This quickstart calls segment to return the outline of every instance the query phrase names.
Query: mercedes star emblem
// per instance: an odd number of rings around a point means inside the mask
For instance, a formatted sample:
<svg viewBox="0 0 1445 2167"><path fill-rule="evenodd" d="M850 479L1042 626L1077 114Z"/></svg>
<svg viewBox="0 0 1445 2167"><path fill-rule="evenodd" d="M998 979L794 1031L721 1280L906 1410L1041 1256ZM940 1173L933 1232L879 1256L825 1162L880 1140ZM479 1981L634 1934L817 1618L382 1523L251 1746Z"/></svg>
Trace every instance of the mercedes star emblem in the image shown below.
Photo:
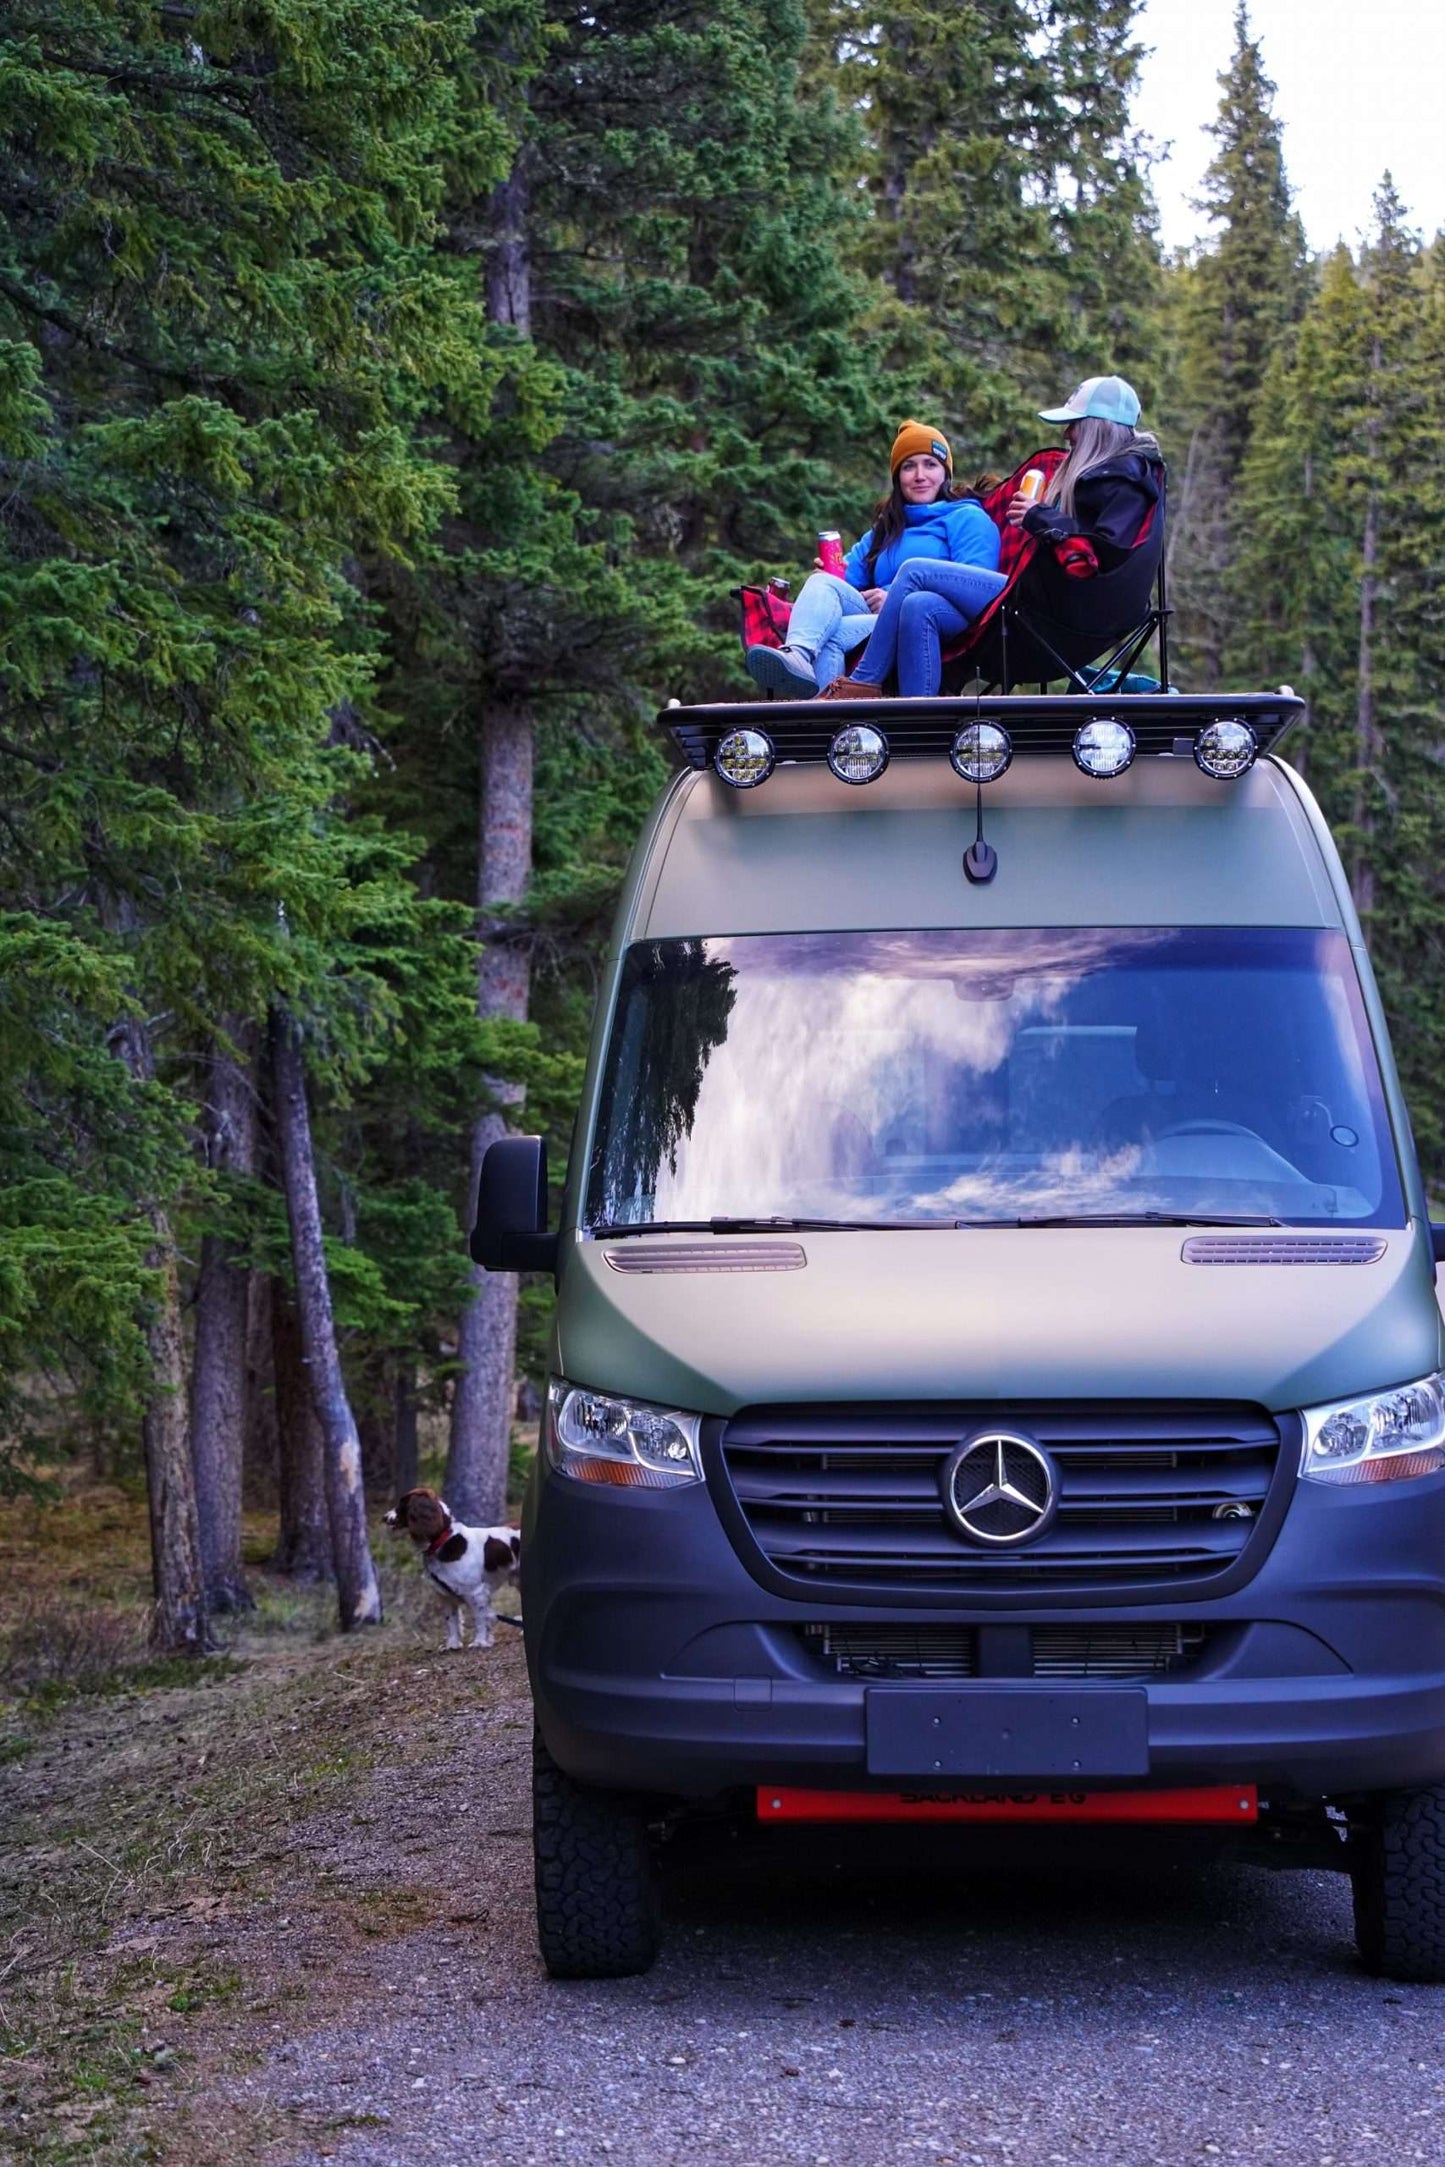
<svg viewBox="0 0 1445 2167"><path fill-rule="evenodd" d="M1057 1480L1052 1462L1040 1447L1021 1434L999 1430L981 1433L962 1442L947 1460L943 1474L943 1498L947 1512L959 1530L973 1541L992 1547L1012 1546L1038 1538L1052 1522L1057 1504Z"/></svg>

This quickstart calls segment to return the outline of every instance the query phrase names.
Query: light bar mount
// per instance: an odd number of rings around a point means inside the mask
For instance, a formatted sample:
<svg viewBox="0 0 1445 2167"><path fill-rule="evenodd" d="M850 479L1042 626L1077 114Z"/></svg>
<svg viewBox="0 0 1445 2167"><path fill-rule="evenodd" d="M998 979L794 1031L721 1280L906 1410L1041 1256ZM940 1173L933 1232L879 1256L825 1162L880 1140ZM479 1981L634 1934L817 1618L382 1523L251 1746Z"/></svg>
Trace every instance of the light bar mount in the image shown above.
<svg viewBox="0 0 1445 2167"><path fill-rule="evenodd" d="M1077 730L1091 719L1125 721L1134 733L1137 757L1191 755L1197 735L1212 721L1241 720L1254 731L1260 754L1276 749L1286 731L1303 717L1305 702L1287 689L1267 694L1169 694L961 695L908 699L851 700L846 703L768 700L670 707L658 719L689 766L700 771L710 766L719 743L729 732L745 728L764 731L774 746L778 763L826 764L830 740L845 724L871 723L886 735L892 760L946 759L956 734L970 721L992 721L1007 730L1016 756L1070 753Z"/></svg>

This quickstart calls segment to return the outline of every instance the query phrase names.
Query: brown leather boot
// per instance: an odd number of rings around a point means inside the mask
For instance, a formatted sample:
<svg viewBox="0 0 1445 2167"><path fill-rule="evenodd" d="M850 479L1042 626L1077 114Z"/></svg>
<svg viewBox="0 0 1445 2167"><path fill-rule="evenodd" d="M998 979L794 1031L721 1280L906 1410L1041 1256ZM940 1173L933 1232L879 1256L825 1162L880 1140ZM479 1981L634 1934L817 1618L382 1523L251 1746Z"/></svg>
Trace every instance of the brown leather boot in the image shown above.
<svg viewBox="0 0 1445 2167"><path fill-rule="evenodd" d="M862 699L877 699L882 697L882 686L845 676L834 679L818 696L822 701L838 701Z"/></svg>

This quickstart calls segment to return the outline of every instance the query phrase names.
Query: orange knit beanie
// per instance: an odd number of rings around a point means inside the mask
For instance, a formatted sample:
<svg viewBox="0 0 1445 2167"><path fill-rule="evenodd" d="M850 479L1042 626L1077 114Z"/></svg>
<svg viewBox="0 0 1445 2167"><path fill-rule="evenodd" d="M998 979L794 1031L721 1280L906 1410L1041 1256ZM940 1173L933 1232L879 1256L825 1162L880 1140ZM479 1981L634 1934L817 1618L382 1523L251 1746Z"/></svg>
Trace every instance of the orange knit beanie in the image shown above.
<svg viewBox="0 0 1445 2167"><path fill-rule="evenodd" d="M894 440L890 460L890 471L894 476L903 462L912 456L929 455L942 461L950 477L954 474L952 452L947 440L938 429L914 419L901 422Z"/></svg>

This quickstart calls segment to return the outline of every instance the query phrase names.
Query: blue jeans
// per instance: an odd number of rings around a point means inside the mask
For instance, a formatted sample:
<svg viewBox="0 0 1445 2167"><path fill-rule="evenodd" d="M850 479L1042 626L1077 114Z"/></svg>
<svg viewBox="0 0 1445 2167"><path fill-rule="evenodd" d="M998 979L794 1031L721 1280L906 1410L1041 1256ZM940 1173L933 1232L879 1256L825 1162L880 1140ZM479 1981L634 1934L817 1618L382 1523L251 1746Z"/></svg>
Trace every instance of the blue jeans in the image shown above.
<svg viewBox="0 0 1445 2167"><path fill-rule="evenodd" d="M841 673L847 653L868 639L876 621L861 593L843 579L827 573L814 573L807 578L794 604L787 633L787 645L810 658L821 690Z"/></svg>
<svg viewBox="0 0 1445 2167"><path fill-rule="evenodd" d="M935 696L941 685L941 642L957 638L1007 583L1004 574L977 566L930 560L914 560L903 565L889 587L887 598L874 624L868 646L853 670L854 679L881 686L896 668L900 697Z"/></svg>

